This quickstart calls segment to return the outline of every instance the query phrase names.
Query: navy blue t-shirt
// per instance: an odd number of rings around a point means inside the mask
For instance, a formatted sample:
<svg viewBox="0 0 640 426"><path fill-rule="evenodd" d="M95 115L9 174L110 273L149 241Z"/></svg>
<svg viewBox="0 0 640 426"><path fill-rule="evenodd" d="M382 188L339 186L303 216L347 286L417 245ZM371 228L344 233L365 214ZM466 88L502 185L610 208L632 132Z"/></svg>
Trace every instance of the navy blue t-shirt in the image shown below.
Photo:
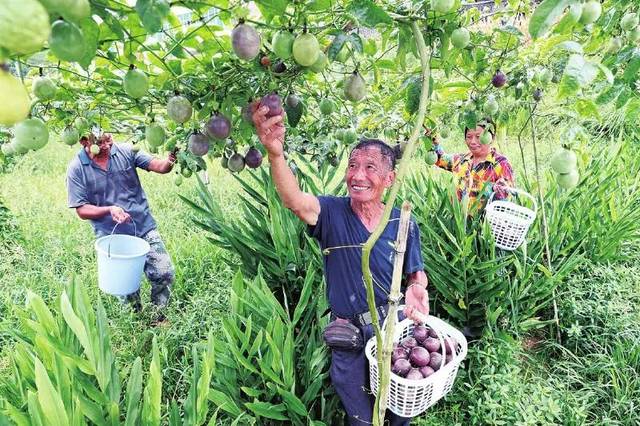
<svg viewBox="0 0 640 426"><path fill-rule="evenodd" d="M333 313L340 317L350 317L368 310L366 295L361 266L362 246L371 234L351 208L350 197L318 196L321 209L316 225L309 226L309 233L319 241L324 257L324 274L327 285L328 301ZM371 252L370 263L377 306L387 304L392 279L394 255L394 247L398 232L400 212L399 208L394 208L387 226ZM403 274L407 275L424 269L420 248L419 230L414 220L411 218L403 267Z"/></svg>

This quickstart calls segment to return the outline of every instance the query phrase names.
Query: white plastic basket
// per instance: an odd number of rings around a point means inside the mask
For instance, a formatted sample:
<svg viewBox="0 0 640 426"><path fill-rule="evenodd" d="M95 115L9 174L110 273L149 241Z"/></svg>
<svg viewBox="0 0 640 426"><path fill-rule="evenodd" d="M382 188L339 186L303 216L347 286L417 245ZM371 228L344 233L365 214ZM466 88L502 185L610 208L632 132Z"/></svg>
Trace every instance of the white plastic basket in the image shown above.
<svg viewBox="0 0 640 426"><path fill-rule="evenodd" d="M486 219L489 223L497 247L504 250L512 251L517 249L524 241L529 228L536 218L537 210L537 204L535 198L523 191L513 188L509 188L509 191L530 199L533 203L533 210L510 201L503 200L493 201L494 193L491 194L486 209Z"/></svg>
<svg viewBox="0 0 640 426"><path fill-rule="evenodd" d="M401 417L414 417L422 413L448 393L451 389L461 363L467 355L467 341L463 334L453 327L441 320L432 316L426 316L423 321L425 325L433 329L437 332L442 350L442 366L433 374L427 378L419 380L412 380L400 377L392 372L390 374L389 386L388 409ZM365 353L369 363L371 389L376 396L378 392L378 368L376 356L376 341L375 336L366 343ZM412 335L412 331L415 325L412 319L405 319L396 325L393 341L398 342ZM452 359L445 365L445 340L451 341L454 351Z"/></svg>

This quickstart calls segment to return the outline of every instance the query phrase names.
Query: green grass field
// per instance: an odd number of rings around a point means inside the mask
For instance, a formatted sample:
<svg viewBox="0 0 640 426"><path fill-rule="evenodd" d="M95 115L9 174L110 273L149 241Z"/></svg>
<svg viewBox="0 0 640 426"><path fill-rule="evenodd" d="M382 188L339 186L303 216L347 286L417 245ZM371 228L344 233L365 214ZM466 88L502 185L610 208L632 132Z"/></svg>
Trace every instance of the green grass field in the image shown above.
<svg viewBox="0 0 640 426"><path fill-rule="evenodd" d="M229 287L237 262L233 254L222 251L207 240L206 234L191 223L191 211L177 196L177 192L195 199L195 179L189 179L179 188L174 186L172 176L140 174L161 234L176 266L177 277L168 314L169 325L152 328L154 313L148 301L148 283L143 285L144 313L136 315L112 297L101 296L97 286L96 263L93 246L94 237L89 223L81 220L66 206L65 171L68 163L77 151L51 142L42 152L23 158L11 173L0 175L0 196L13 216L9 219L16 227L5 226L0 241L0 274L2 285L0 296L0 330L18 326L11 310L24 304L26 291L30 290L42 296L50 305L55 303L65 284L74 276L86 288L92 300L102 297L109 318L114 348L120 364L127 367L137 356L148 357L153 333L166 349L163 353L166 397L180 399L187 393L191 365L188 348L205 337L210 330L217 331L221 319L228 310ZM471 349L466 367L481 371L482 380L475 382L466 379L466 372L462 371L453 393L419 420L422 425L485 424L591 424L632 425L640 421L636 411L640 398L640 380L637 373L640 362L640 348L637 338L640 328L640 247L630 246L626 259L602 265L585 265L572 275L560 299L561 324L570 337L561 347L538 332L518 340L500 334ZM212 189L228 215L237 215L238 183L225 171L215 166L210 171ZM0 334L0 376L7 373L7 354L13 348L3 330Z"/></svg>

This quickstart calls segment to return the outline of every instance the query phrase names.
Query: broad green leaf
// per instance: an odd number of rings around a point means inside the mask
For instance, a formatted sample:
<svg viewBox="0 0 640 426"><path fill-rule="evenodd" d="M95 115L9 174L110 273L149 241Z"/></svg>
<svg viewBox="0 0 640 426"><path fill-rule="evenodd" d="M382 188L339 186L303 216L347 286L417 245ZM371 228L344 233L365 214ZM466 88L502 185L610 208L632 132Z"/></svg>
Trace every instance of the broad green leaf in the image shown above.
<svg viewBox="0 0 640 426"><path fill-rule="evenodd" d="M535 39L544 36L550 28L556 21L564 11L564 10L570 2L569 0L545 0L538 5L530 19L529 26L529 34Z"/></svg>
<svg viewBox="0 0 640 426"><path fill-rule="evenodd" d="M159 426L161 418L162 376L157 338L154 336L153 340L152 359L149 375L147 379L147 384L144 391L142 417L142 423L146 426Z"/></svg>
<svg viewBox="0 0 640 426"><path fill-rule="evenodd" d="M138 14L143 25L151 33L159 32L162 28L162 23L171 10L166 0L137 0L136 2L135 9Z"/></svg>
<svg viewBox="0 0 640 426"><path fill-rule="evenodd" d="M306 416L309 410L305 406L303 403L297 396L290 392L279 388L278 391L282 397L287 407L292 411L301 416Z"/></svg>
<svg viewBox="0 0 640 426"><path fill-rule="evenodd" d="M63 292L61 296L61 311L65 320L65 321L76 337L79 341L85 352L85 354L93 365L92 365L95 369L95 360L93 356L93 349L85 327L81 320L75 313L72 307L66 292Z"/></svg>
<svg viewBox="0 0 640 426"><path fill-rule="evenodd" d="M331 7L332 3L332 0L311 0L305 4L307 10L314 11L322 11L327 9Z"/></svg>
<svg viewBox="0 0 640 426"><path fill-rule="evenodd" d="M571 53L579 54L583 54L583 49L582 45L574 41L565 41L563 42L558 44L556 47L560 49L565 50Z"/></svg>
<svg viewBox="0 0 640 426"><path fill-rule="evenodd" d="M596 104L592 101L588 99L578 99L575 104L575 108L582 118L594 118L600 121L601 117L598 111Z"/></svg>
<svg viewBox="0 0 640 426"><path fill-rule="evenodd" d="M298 125L299 122L302 117L304 109L304 104L301 100L296 106L292 108L285 104L285 109L289 125L294 128Z"/></svg>
<svg viewBox="0 0 640 426"><path fill-rule="evenodd" d="M615 85L602 92L596 99L596 103L599 105L603 105L613 101L621 94L625 87L621 84L615 84Z"/></svg>
<svg viewBox="0 0 640 426"><path fill-rule="evenodd" d="M209 400L213 402L216 406L235 417L242 415L242 410L238 407L231 397L216 389L210 389L208 396Z"/></svg>
<svg viewBox="0 0 640 426"><path fill-rule="evenodd" d="M96 22L91 17L83 20L80 24L84 37L85 50L83 56L78 62L84 69L88 69L93 60L96 55L100 33L100 29Z"/></svg>
<svg viewBox="0 0 640 426"><path fill-rule="evenodd" d="M284 15L286 9L289 2L288 0L257 0L255 2L263 15L268 22L275 16Z"/></svg>
<svg viewBox="0 0 640 426"><path fill-rule="evenodd" d="M34 358L35 364L35 378L37 391L37 396L39 404L43 412L47 414L48 422L51 426L66 426L70 424L64 404L59 394L54 387L42 362L37 357Z"/></svg>
<svg viewBox="0 0 640 426"><path fill-rule="evenodd" d="M347 7L347 11L355 16L362 25L370 27L374 27L379 24L391 24L393 21L389 15L380 7L371 0L353 0Z"/></svg>
<svg viewBox="0 0 640 426"><path fill-rule="evenodd" d="M632 82L638 79L638 74L640 70L640 53L636 52L630 60L625 69L623 75L623 79L628 82Z"/></svg>
<svg viewBox="0 0 640 426"><path fill-rule="evenodd" d="M134 426L138 424L138 419L140 412L140 400L142 392L142 362L140 357L137 357L132 365L127 385L126 398L127 409L126 414L125 426Z"/></svg>
<svg viewBox="0 0 640 426"><path fill-rule="evenodd" d="M600 71L603 75L609 84L613 84L614 82L614 76L610 69L606 66L600 63L599 63L595 65L597 65Z"/></svg>
<svg viewBox="0 0 640 426"><path fill-rule="evenodd" d="M258 401L253 402L244 404L247 408L257 415L261 417L277 420L281 420L286 421L290 419L285 415L286 410L285 405L281 404L274 405L269 403Z"/></svg>
<svg viewBox="0 0 640 426"><path fill-rule="evenodd" d="M578 93L582 89L586 88L597 76L599 68L591 62L585 60L581 55L577 55L573 54L570 58L565 68L563 76L560 84L558 97L564 97L574 95Z"/></svg>
<svg viewBox="0 0 640 426"><path fill-rule="evenodd" d="M336 57L341 50L344 46L344 45L349 39L346 34L341 32L335 36L332 41L327 51L327 56L330 61L334 61Z"/></svg>

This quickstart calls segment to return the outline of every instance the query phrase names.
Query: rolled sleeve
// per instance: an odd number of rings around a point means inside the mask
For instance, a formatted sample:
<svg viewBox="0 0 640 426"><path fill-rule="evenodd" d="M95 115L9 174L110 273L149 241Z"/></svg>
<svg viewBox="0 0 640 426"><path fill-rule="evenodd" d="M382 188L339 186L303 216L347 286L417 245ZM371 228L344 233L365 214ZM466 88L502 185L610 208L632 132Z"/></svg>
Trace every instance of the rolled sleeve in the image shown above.
<svg viewBox="0 0 640 426"><path fill-rule="evenodd" d="M150 162L151 162L153 158L150 154L141 151L135 152L132 151L133 157L133 162L135 166L135 167L143 169L148 171Z"/></svg>
<svg viewBox="0 0 640 426"><path fill-rule="evenodd" d="M68 208L77 208L90 203L88 199L86 185L81 175L77 169L72 169L68 172L66 181L68 194Z"/></svg>
<svg viewBox="0 0 640 426"><path fill-rule="evenodd" d="M131 146L127 144L118 144L118 149L125 154L126 157L134 167L142 169L148 171L150 163L153 159L151 155L145 152L141 151L134 152Z"/></svg>

